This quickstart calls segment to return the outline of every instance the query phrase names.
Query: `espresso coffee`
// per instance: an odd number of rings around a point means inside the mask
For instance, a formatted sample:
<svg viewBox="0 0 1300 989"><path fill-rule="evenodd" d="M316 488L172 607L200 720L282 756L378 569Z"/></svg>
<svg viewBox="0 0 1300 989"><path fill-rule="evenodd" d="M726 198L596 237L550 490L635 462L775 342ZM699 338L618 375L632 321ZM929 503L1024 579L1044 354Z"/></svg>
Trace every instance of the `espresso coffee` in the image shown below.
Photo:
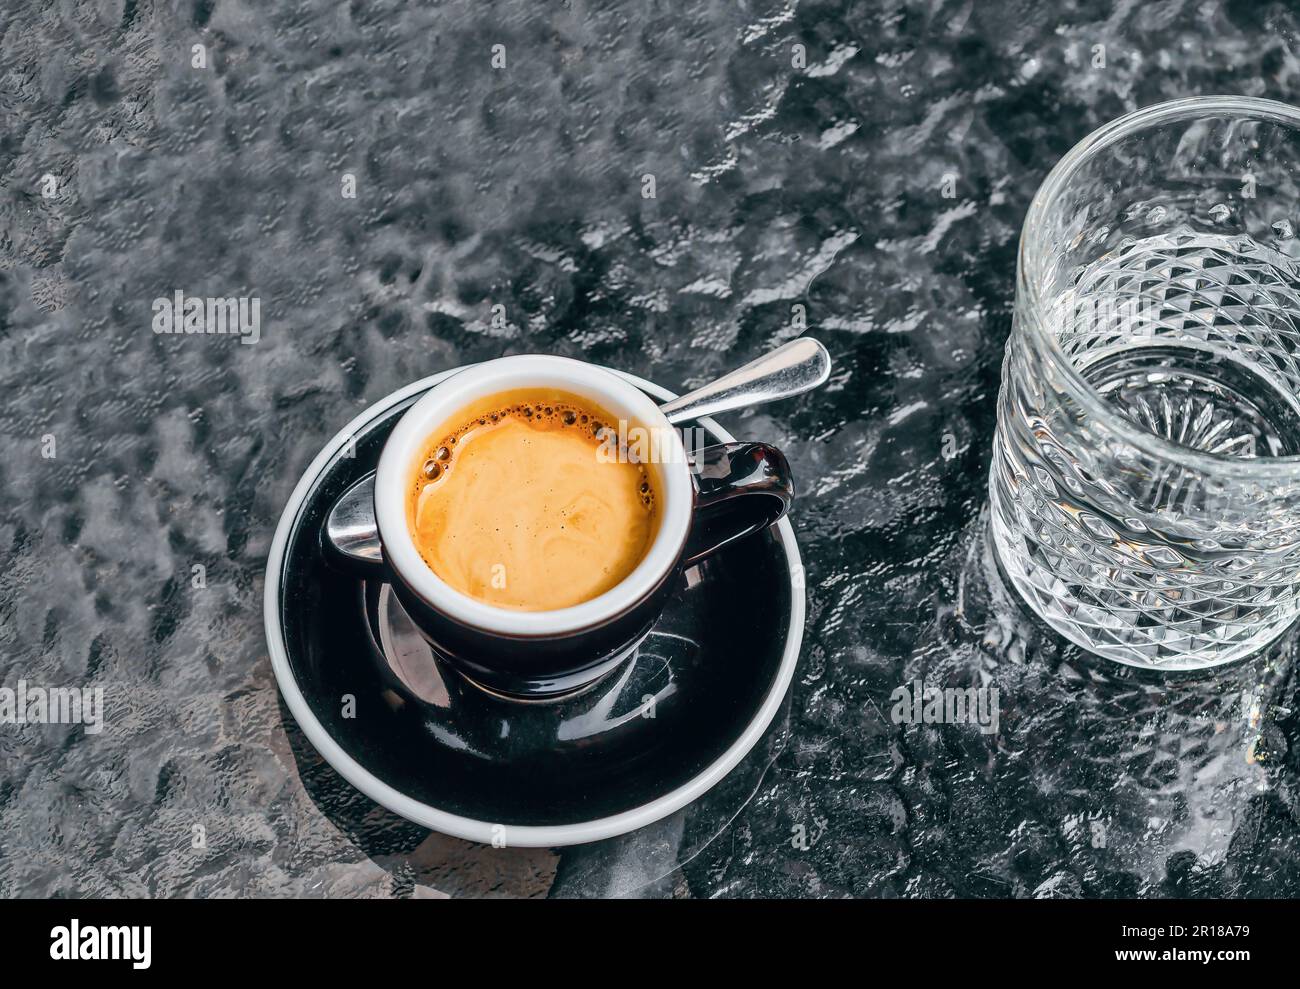
<svg viewBox="0 0 1300 989"><path fill-rule="evenodd" d="M658 480L654 466L636 462L617 446L618 418L579 396L552 389L528 389L498 393L463 410L432 435L414 468L407 508L409 529L424 561L447 584L469 596L494 606L527 611L553 610L585 602L614 587L636 568L654 540L659 520Z"/></svg>

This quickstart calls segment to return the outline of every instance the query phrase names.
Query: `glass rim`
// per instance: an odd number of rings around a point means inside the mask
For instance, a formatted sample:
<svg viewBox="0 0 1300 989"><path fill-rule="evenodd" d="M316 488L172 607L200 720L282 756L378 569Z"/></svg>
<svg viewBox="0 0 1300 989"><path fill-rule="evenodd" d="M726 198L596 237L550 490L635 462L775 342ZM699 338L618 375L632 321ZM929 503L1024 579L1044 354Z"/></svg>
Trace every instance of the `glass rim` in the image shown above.
<svg viewBox="0 0 1300 989"><path fill-rule="evenodd" d="M1043 325L1038 287L1036 260L1046 255L1038 249L1043 217L1088 158L1121 139L1152 126L1176 120L1212 116L1230 116L1271 120L1300 128L1300 108L1274 100L1246 96L1218 95L1187 98L1155 104L1123 115L1099 127L1081 140L1053 167L1034 195L1022 226L1017 263L1017 302L1024 301L1030 318L1017 320L1026 334L1045 344L1046 352L1065 377L1082 406L1130 444L1151 455L1211 474L1229 472L1249 479L1300 476L1300 455L1243 458L1194 450L1142 428L1114 409L1071 363L1055 335Z"/></svg>

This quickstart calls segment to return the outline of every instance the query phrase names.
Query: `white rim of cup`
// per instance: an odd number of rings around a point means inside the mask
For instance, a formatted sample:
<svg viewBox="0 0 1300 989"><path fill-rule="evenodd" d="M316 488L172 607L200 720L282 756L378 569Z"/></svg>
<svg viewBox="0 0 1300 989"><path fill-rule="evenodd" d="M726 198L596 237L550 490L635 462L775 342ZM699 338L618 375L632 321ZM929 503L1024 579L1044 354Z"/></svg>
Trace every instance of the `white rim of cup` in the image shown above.
<svg viewBox="0 0 1300 989"><path fill-rule="evenodd" d="M312 745L343 778L376 803L414 823L465 840L486 843L503 839L511 847L561 847L614 837L650 825L698 799L725 776L746 756L770 725L792 681L802 643L806 606L803 582L795 577L804 570L790 520L783 518L776 527L787 560L791 585L791 614L781 664L769 690L752 721L717 760L679 788L638 807L600 819L563 825L511 826L456 815L415 800L374 776L343 750L314 715L294 677L280 626L279 580L290 535L310 489L322 470L368 423L407 398L428 389L458 372L450 371L430 376L396 391L353 419L326 445L303 474L290 497L273 538L264 579L264 626L274 675L291 714ZM652 382L621 372L610 372L666 401L676 396ZM722 442L732 442L735 438L709 418L697 420Z"/></svg>
<svg viewBox="0 0 1300 989"><path fill-rule="evenodd" d="M546 637L573 633L600 624L629 609L651 592L676 565L690 529L694 500L694 488L681 439L654 401L639 389L606 369L569 358L545 355L517 355L485 362L456 372L430 390L405 413L383 447L375 480L375 515L385 559L405 585L433 609L475 629L508 636ZM523 611L493 606L460 592L438 577L422 558L411 535L406 516L409 489L419 458L427 453L433 431L476 402L495 393L528 388L555 389L580 396L629 424L646 428L660 437L656 448L666 453L656 465L662 484L659 528L651 547L632 572L608 591L574 606L546 611Z"/></svg>

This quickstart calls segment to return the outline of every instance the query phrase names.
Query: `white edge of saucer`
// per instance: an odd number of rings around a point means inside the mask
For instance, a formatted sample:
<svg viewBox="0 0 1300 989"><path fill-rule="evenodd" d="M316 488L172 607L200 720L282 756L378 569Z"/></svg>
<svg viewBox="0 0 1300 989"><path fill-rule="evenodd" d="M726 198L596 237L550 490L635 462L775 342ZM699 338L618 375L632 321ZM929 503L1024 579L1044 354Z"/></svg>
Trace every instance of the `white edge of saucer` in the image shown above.
<svg viewBox="0 0 1300 989"><path fill-rule="evenodd" d="M264 576L264 625L273 671L282 695L300 728L325 760L354 787L387 809L415 823L452 836L486 844L503 841L507 847L560 847L605 839L627 833L656 822L696 800L727 775L757 743L775 716L793 679L802 642L805 619L805 593L796 578L802 567L798 547L788 517L776 525L791 576L791 620L779 671L754 718L719 758L683 785L641 806L607 817L565 825L517 826L473 819L443 811L408 796L378 779L350 756L332 738L312 712L292 674L280 624L279 580L289 536L309 489L327 464L363 427L402 400L426 390L456 371L459 367L421 379L381 399L349 422L317 455L296 486L277 525ZM651 382L624 372L614 372L665 402L676 395ZM733 441L733 437L709 418L698 420L723 442Z"/></svg>

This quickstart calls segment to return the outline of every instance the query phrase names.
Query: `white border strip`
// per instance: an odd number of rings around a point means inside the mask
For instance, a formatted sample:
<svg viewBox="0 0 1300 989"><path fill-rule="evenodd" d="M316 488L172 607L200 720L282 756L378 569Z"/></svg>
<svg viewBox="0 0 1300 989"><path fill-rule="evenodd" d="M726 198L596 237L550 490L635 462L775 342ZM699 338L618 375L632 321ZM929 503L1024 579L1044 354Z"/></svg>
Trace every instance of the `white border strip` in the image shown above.
<svg viewBox="0 0 1300 989"><path fill-rule="evenodd" d="M312 712L292 674L279 621L279 580L289 536L309 489L326 465L365 425L405 399L430 388L460 368L454 368L413 383L384 398L349 422L319 453L296 486L278 523L264 573L264 624L273 671L282 695L300 728L325 760L354 787L383 807L419 825L463 839L488 844L495 840L516 847L556 847L605 839L644 827L665 817L700 797L732 770L759 740L777 713L793 678L804 632L806 602L803 584L794 577L802 571L800 554L789 519L782 519L777 528L790 570L792 599L790 625L778 674L755 717L721 757L684 785L640 807L604 818L567 825L539 826L507 826L452 814L415 800L381 781L348 755L332 738ZM629 373L613 372L664 401L677 396L657 385ZM735 439L710 418L698 420L724 443Z"/></svg>

